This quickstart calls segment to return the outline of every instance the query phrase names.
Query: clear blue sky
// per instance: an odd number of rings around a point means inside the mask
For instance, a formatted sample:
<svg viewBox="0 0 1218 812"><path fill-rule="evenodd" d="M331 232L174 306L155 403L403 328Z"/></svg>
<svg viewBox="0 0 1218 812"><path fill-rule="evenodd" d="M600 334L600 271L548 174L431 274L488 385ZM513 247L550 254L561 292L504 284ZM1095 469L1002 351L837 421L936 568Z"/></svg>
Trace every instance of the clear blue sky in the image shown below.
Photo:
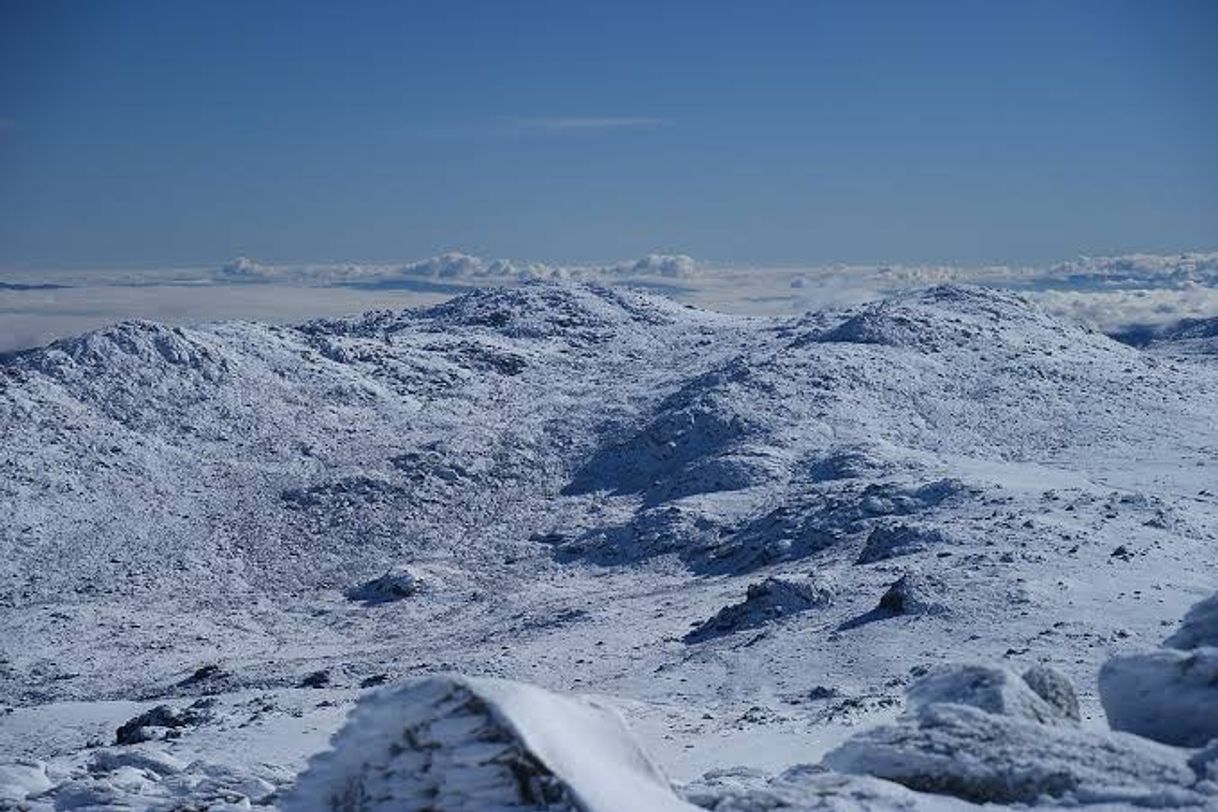
<svg viewBox="0 0 1218 812"><path fill-rule="evenodd" d="M241 253L268 261L395 260L457 247L488 255L559 262L624 258L655 250L682 251L713 261L774 264L855 261L1043 262L1086 252L1218 248L1218 2L1093 0L925 2L330 2L73 2L0 0L0 267L215 263Z"/></svg>

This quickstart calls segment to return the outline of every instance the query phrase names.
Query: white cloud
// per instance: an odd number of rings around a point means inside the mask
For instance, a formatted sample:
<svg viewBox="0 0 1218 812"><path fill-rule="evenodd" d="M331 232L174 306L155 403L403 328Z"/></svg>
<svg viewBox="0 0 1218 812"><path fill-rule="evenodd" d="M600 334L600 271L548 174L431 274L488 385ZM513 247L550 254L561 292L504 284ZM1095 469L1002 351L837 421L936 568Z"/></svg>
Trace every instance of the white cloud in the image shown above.
<svg viewBox="0 0 1218 812"><path fill-rule="evenodd" d="M530 278L551 278L559 274L559 269L536 263L517 264L505 259L488 260L459 252L451 252L408 264L399 268L395 274L399 276L445 281L520 280Z"/></svg>
<svg viewBox="0 0 1218 812"><path fill-rule="evenodd" d="M5 349L124 318L134 317L180 321L231 317L284 320L440 299L463 287L514 284L530 279L569 279L613 285L662 285L675 297L692 304L736 313L774 315L853 305L899 291L946 283L978 284L1020 290L1060 316L1111 331L1130 324L1154 325L1218 315L1218 252L1082 258L1049 266L853 265L783 268L704 266L685 254L649 254L637 260L606 264L563 266L484 258L456 251L404 264L272 265L240 257L220 268L147 271L79 271L0 276L16 283L40 282L72 285L71 289L34 291L0 290L0 347Z"/></svg>
<svg viewBox="0 0 1218 812"><path fill-rule="evenodd" d="M1046 291L1031 294L1046 310L1069 320L1090 324L1104 331L1113 331L1132 325L1163 325L1191 318L1206 318L1218 316L1218 288L1195 286L1178 289L1149 288L1102 292Z"/></svg>
<svg viewBox="0 0 1218 812"><path fill-rule="evenodd" d="M238 281L265 281L269 275L266 267L246 257L241 256L223 266L218 273L221 277Z"/></svg>
<svg viewBox="0 0 1218 812"><path fill-rule="evenodd" d="M658 276L668 278L680 278L687 279L693 277L698 271L697 265L693 258L684 254L669 255L665 254L649 254L630 264L614 266L609 270L622 271L638 277Z"/></svg>

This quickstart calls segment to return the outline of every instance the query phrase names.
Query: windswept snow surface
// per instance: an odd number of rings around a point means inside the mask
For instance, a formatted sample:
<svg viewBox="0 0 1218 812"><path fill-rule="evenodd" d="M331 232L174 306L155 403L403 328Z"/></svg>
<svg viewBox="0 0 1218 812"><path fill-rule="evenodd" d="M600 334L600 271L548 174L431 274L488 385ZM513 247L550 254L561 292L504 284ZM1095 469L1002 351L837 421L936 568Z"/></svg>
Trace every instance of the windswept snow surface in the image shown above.
<svg viewBox="0 0 1218 812"><path fill-rule="evenodd" d="M1214 592L1218 560L1218 355L1133 347L1056 319L1016 295L965 287L935 287L848 309L786 318L727 317L654 296L564 281L474 291L433 307L282 326L230 322L189 328L132 321L5 358L0 364L0 694L0 755L34 763L0 772L4 786L76 785L53 802L62 808L119 799L230 798L273 803L310 756L322 750L360 691L390 680L450 671L523 680L551 690L608 696L664 771L680 783L736 766L773 773L815 761L857 729L893 720L908 682L947 660L1002 662L1019 673L1045 663L1077 685L1083 730L1103 723L1094 677L1109 656L1157 647L1193 603ZM88 768L97 745L112 746L118 726L161 703L179 711L207 699L201 719L140 745L184 765L171 788L143 767ZM815 599L770 601L748 586L771 580L815 587ZM408 574L409 590L371 601L363 590L388 573ZM893 590L934 611L894 611ZM849 792L865 798L871 784L850 778ZM718 616L714 634L690 633ZM792 775L766 791L788 792Z"/></svg>

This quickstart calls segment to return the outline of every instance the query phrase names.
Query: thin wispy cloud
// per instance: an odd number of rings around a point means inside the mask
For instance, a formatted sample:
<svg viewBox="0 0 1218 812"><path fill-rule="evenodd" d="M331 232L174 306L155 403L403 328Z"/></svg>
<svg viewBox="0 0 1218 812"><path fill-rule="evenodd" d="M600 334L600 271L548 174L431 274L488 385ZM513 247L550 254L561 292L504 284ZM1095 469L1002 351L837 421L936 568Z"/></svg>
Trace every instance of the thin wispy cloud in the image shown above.
<svg viewBox="0 0 1218 812"><path fill-rule="evenodd" d="M551 117L520 118L513 121L519 129L538 131L553 132L594 131L638 129L652 129L671 125L671 120L665 118L638 116L557 116Z"/></svg>

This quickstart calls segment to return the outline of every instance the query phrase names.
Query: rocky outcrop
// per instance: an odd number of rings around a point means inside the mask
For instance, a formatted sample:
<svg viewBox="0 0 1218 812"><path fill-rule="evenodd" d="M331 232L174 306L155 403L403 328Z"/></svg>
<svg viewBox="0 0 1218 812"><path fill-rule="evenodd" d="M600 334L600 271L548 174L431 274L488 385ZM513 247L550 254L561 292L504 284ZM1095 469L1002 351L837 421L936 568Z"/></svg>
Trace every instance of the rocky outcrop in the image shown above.
<svg viewBox="0 0 1218 812"><path fill-rule="evenodd" d="M827 606L831 603L832 598L828 588L813 582L798 582L775 578L768 578L763 581L748 585L744 602L726 606L712 617L698 626L685 637L686 642L695 643L747 629L756 628L783 617Z"/></svg>

